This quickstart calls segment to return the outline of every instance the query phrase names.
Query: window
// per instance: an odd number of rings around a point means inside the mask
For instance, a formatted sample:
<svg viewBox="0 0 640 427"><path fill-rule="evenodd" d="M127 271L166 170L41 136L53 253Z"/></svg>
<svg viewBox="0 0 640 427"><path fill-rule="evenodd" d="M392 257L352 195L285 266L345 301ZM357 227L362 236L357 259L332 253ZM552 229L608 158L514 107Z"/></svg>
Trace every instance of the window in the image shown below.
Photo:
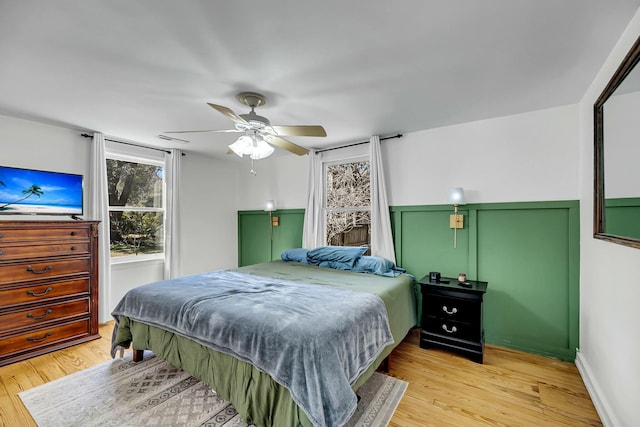
<svg viewBox="0 0 640 427"><path fill-rule="evenodd" d="M363 158L346 162L325 163L324 173L325 177L325 198L324 202L326 241L327 245L344 246L370 246L371 201L370 184L370 161Z"/></svg>
<svg viewBox="0 0 640 427"><path fill-rule="evenodd" d="M165 207L163 168L164 163L160 161L108 154L106 159L109 205L110 235L110 254L112 259L128 257L137 259L148 258L162 258L164 254L164 229Z"/></svg>

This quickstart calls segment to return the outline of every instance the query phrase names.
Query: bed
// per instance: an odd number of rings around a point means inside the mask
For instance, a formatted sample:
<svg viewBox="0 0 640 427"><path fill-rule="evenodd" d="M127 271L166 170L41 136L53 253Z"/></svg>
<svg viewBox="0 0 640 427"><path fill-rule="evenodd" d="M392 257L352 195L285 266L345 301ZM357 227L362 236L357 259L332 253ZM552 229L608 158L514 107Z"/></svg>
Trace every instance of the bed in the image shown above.
<svg viewBox="0 0 640 427"><path fill-rule="evenodd" d="M226 271L214 272L146 285L128 293L112 313L116 321L111 348L132 346L135 351L148 350L175 366L181 368L210 385L220 396L231 402L245 420L261 426L339 426L348 421L357 403L355 391L367 380L416 323L415 299L413 278L405 274L389 277L321 267L298 262L274 261ZM204 313L205 300L215 299L199 295L183 297L192 288L208 287L217 291L218 310L233 306L230 322L220 329L216 312ZM285 305L271 301L272 293L285 294ZM268 308L271 313L260 314L257 324L248 314ZM278 341L281 334L284 341L297 334L301 335L300 344ZM129 294L141 288L150 293L131 298ZM336 318L338 323L324 327L324 319ZM174 314L165 314L171 304L179 306ZM159 315L171 318L169 323L155 319ZM151 315L142 313L141 306L150 307ZM210 280L216 280L216 286L206 285ZM198 318L208 319L204 325Z"/></svg>

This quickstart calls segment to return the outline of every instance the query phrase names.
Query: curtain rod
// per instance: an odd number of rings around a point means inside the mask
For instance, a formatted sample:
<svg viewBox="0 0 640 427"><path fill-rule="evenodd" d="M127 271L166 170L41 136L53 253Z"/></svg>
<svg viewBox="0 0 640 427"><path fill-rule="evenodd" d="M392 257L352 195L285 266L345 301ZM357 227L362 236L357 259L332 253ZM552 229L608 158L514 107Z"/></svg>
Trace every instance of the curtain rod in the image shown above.
<svg viewBox="0 0 640 427"><path fill-rule="evenodd" d="M371 141L361 141L363 142L354 143L340 146L332 147L315 151L316 155L317 154L328 151L361 145L369 143ZM399 133L399 134L391 136L386 137L382 137L381 136L380 141L391 139L399 138L403 137L403 135Z"/></svg>
<svg viewBox="0 0 640 427"><path fill-rule="evenodd" d="M105 141L108 141L122 144L134 146L153 150L160 151L170 154L171 154L171 151L165 149L157 148L152 147L143 145L126 142L111 139L105 138ZM92 138L93 136L89 134L85 133L81 133L81 136L87 138ZM182 156L186 155L183 151Z"/></svg>

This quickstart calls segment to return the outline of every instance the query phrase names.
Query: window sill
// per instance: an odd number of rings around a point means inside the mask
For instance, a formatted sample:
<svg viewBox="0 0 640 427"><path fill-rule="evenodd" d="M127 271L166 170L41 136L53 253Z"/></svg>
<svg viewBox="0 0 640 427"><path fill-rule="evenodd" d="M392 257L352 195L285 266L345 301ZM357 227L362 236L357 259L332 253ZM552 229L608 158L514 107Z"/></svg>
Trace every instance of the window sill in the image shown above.
<svg viewBox="0 0 640 427"><path fill-rule="evenodd" d="M154 263L165 263L164 254L159 254L155 255L150 255L132 256L114 257L110 258L110 264L113 265L128 264L145 262Z"/></svg>

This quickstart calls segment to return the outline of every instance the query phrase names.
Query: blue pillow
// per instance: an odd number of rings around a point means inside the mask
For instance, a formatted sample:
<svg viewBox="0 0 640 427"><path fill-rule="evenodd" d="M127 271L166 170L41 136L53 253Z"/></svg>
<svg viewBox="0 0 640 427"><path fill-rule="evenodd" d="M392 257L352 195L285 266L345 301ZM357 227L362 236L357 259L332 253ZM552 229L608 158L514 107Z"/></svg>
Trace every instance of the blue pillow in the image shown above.
<svg viewBox="0 0 640 427"><path fill-rule="evenodd" d="M285 261L294 261L303 263L307 264L307 257L308 249L301 248L292 249L283 251L281 255L281 259Z"/></svg>
<svg viewBox="0 0 640 427"><path fill-rule="evenodd" d="M307 259L309 264L316 265L323 261L331 261L344 263L353 266L356 260L362 256L368 249L367 247L357 247L335 246L323 246L310 250L307 254Z"/></svg>
<svg viewBox="0 0 640 427"><path fill-rule="evenodd" d="M319 267L330 268L340 270L347 270L347 271L352 269L352 265L353 264L336 261L321 261L318 265Z"/></svg>
<svg viewBox="0 0 640 427"><path fill-rule="evenodd" d="M362 272L385 276L395 277L407 270L398 267L390 260L382 257L372 256L361 256L355 263L353 267L353 271L358 272Z"/></svg>

